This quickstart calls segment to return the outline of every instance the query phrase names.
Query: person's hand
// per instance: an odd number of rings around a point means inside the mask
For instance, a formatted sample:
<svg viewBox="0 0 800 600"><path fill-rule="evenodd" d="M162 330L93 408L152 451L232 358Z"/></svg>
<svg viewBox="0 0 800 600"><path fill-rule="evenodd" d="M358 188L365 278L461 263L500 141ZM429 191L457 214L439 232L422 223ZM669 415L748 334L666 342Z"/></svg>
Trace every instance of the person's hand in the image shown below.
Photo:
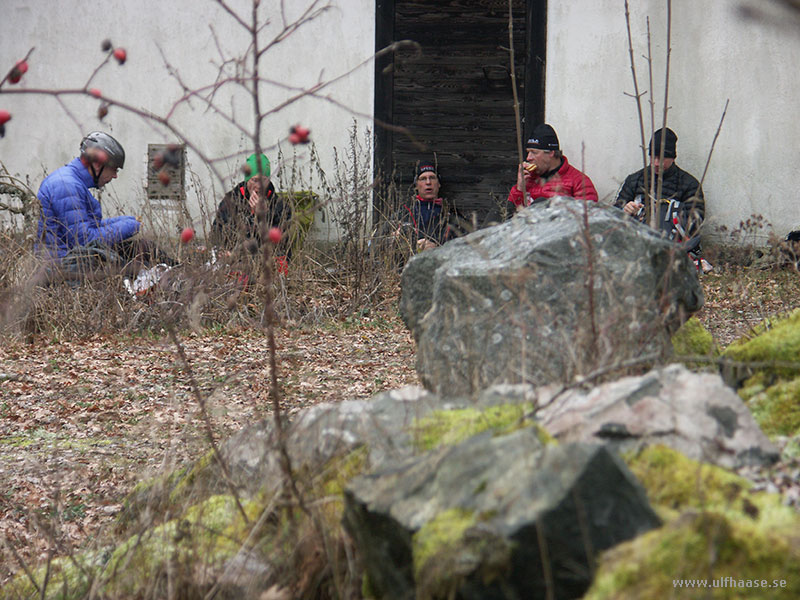
<svg viewBox="0 0 800 600"><path fill-rule="evenodd" d="M258 206L261 201L257 187L256 189L252 190L248 200L249 206L252 212L256 213Z"/></svg>
<svg viewBox="0 0 800 600"><path fill-rule="evenodd" d="M624 205L623 210L625 213L631 216L636 216L641 209L643 208L643 204L639 202L635 201L629 201Z"/></svg>
<svg viewBox="0 0 800 600"><path fill-rule="evenodd" d="M420 252L437 247L439 245L433 241L426 238L422 238L417 241L417 251Z"/></svg>
<svg viewBox="0 0 800 600"><path fill-rule="evenodd" d="M517 189L522 193L525 194L526 188L526 182L527 184L526 177L527 173L524 168L524 163L520 163L518 166Z"/></svg>

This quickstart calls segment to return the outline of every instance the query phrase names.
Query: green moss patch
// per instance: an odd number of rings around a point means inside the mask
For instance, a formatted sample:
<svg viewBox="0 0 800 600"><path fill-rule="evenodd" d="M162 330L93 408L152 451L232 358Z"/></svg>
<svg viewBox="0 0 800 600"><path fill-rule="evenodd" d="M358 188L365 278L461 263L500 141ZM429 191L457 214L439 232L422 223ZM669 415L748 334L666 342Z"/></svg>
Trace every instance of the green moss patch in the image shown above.
<svg viewBox="0 0 800 600"><path fill-rule="evenodd" d="M49 573L46 565L33 570L32 576L37 585L34 585L26 574L21 572L0 590L0 598L18 599L25 598L43 598L47 600L59 600L78 599L86 597L93 581L101 570L108 554L101 551L94 551L71 557L54 559L49 566Z"/></svg>
<svg viewBox="0 0 800 600"><path fill-rule="evenodd" d="M722 468L692 460L674 449L661 445L652 445L635 454L626 454L625 459L630 469L646 489L651 503L666 510L683 510L687 508L703 509L712 508L726 509L737 503L741 503L742 493L747 491L751 486L749 481Z"/></svg>
<svg viewBox="0 0 800 600"><path fill-rule="evenodd" d="M484 583L488 583L509 569L511 553L508 543L487 530L474 527L491 516L459 508L451 508L440 513L415 533L412 539L412 549L414 572L417 589L417 598L454 598L462 581L480 568L478 575Z"/></svg>
<svg viewBox="0 0 800 600"><path fill-rule="evenodd" d="M586 596L586 600L657 598L796 598L796 581L792 580L800 565L800 515L782 504L780 495L752 491L750 482L722 468L700 463L664 446L653 446L625 457L630 468L646 488L651 501L668 523L664 526L610 550L602 556L594 584ZM677 582L694 579L695 587L688 587Z"/></svg>
<svg viewBox="0 0 800 600"><path fill-rule="evenodd" d="M690 317L679 329L672 337L672 344L675 355L679 357L688 356L713 356L716 352L716 347L712 335L702 324L696 317Z"/></svg>
<svg viewBox="0 0 800 600"><path fill-rule="evenodd" d="M108 579L107 592L114 596L122 597L140 590L146 582L155 587L169 574L173 584L195 582L198 568L212 573L240 550L249 531L250 526L258 517L263 509L261 503L252 501L242 504L248 521L243 518L233 497L228 495L215 495L199 504L189 507L182 516L128 539L113 552L104 574Z"/></svg>
<svg viewBox="0 0 800 600"><path fill-rule="evenodd" d="M644 598L740 599L747 598L793 599L797 597L796 576L800 567L800 544L779 532L744 519L736 519L714 512L691 512L660 528L614 548L602 556L593 586L583 600L638 600ZM694 585L685 585L688 580Z"/></svg>
<svg viewBox="0 0 800 600"><path fill-rule="evenodd" d="M435 411L416 422L412 428L415 446L420 451L427 451L442 446L454 445L490 429L497 435L504 435L525 427L536 427L540 441L544 444L554 443L554 439L542 428L527 416L532 410L532 404L506 404L482 408L471 408Z"/></svg>
<svg viewBox="0 0 800 600"><path fill-rule="evenodd" d="M766 367L757 367L758 370L770 372L782 377L795 377L800 371L800 309L791 313L788 317L767 319L753 331L751 336L735 341L722 352L724 357L741 362L772 362L779 363L774 366Z"/></svg>
<svg viewBox="0 0 800 600"><path fill-rule="evenodd" d="M759 374L748 380L743 388L739 390L740 395L747 403L755 419L765 434L771 437L778 436L791 436L800 434L800 377L787 381L781 380L771 385L765 384L766 376Z"/></svg>

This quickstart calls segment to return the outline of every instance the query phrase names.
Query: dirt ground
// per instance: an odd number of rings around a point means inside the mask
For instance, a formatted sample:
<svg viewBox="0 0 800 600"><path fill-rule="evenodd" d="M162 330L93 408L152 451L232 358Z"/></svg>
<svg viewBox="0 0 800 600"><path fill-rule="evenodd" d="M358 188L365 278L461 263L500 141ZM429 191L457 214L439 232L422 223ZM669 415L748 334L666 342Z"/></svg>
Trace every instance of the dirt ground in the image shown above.
<svg viewBox="0 0 800 600"><path fill-rule="evenodd" d="M217 440L268 414L268 364L265 338L260 330L250 330L192 334L182 340L191 365L188 373L172 344L162 338L108 336L73 342L38 339L31 343L6 341L0 351L0 541L0 584L20 567L19 562L40 560L54 547L59 555L93 537L99 539L109 530L125 496L139 480L195 457L208 446L192 380L206 400ZM375 315L333 322L317 328L281 327L277 333L284 409L291 414L315 403L370 397L380 391L419 383L414 369L414 343L392 306ZM765 316L777 314L800 305L800 275L793 271L763 271L735 267L718 269L702 278L707 303L698 316L722 347L742 335Z"/></svg>
<svg viewBox="0 0 800 600"><path fill-rule="evenodd" d="M120 509L122 499L140 479L194 458L208 447L203 421L192 386L193 378L206 399L217 440L268 414L270 405L266 337L257 329L189 336L182 340L191 368L190 377L168 339L102 337L76 342L7 343L0 351L0 541L0 583L19 567L15 552L25 561L44 558L55 539L61 551L104 533ZM277 333L284 410L291 414L315 403L367 398L380 391L416 383L413 340L392 308L387 314L334 323L313 330L283 327Z"/></svg>

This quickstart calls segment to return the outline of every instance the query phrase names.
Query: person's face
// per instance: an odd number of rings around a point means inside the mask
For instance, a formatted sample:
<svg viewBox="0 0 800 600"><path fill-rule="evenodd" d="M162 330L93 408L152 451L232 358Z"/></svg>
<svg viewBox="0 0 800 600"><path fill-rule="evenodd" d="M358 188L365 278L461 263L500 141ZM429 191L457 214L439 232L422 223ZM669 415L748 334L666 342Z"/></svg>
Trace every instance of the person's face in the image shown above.
<svg viewBox="0 0 800 600"><path fill-rule="evenodd" d="M428 171L423 173L417 178L416 185L417 193L423 200L434 200L438 197L440 186L437 174Z"/></svg>
<svg viewBox="0 0 800 600"><path fill-rule="evenodd" d="M101 188L112 180L117 178L119 169L117 167L113 167L106 165L104 166L98 162L94 162L95 171L99 173L97 187Z"/></svg>
<svg viewBox="0 0 800 600"><path fill-rule="evenodd" d="M247 189L250 194L259 189L260 184L263 185L263 189L266 191L270 181L270 177L263 175L256 175L247 181Z"/></svg>
<svg viewBox="0 0 800 600"><path fill-rule="evenodd" d="M659 156L651 156L651 162L654 168L654 173L658 174L663 171L668 170L672 166L675 161L675 158L664 158L663 161L659 159Z"/></svg>
<svg viewBox="0 0 800 600"><path fill-rule="evenodd" d="M556 161L554 157L554 151L545 150L533 148L528 148L526 162L531 163L536 165L538 173L543 173L549 171L556 166Z"/></svg>

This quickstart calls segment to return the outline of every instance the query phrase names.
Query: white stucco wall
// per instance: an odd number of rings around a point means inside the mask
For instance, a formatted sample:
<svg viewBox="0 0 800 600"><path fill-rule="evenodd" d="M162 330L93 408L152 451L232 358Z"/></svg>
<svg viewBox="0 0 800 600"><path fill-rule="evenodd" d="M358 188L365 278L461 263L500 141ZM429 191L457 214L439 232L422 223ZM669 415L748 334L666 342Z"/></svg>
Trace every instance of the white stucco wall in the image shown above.
<svg viewBox="0 0 800 600"><path fill-rule="evenodd" d="M765 0L673 0L668 124L679 136L677 163L700 179L727 98L730 102L703 187L707 196L708 236L730 239L717 229L721 224L731 230L752 214L761 214L779 235L800 227L800 214L795 169L790 162L800 138L799 103L800 22L792 20L793 27L778 27L775 22L742 20L738 8L752 5L767 9L781 21L781 12ZM569 160L579 168L583 162L601 197L611 202L625 176L642 166L638 118L634 100L624 94L633 92L623 0L572 0L568 2L549 2L546 85L546 119L555 126ZM647 64L643 58L647 51L647 16L650 20L657 128L661 126L664 102L667 6L665 0L630 0L631 25L640 91L649 91ZM644 105L649 140L649 106L646 95ZM766 241L767 231L763 231L759 241Z"/></svg>
<svg viewBox="0 0 800 600"><path fill-rule="evenodd" d="M0 69L6 70L34 46L29 70L17 88L82 88L104 56L99 46L106 37L128 50L128 60L122 67L112 60L90 83L108 97L165 116L183 92L167 71L168 62L190 89L214 84L222 61L242 55L250 40L244 30L213 0L106 0L98 4L71 0L5 0L0 17ZM82 134L97 128L111 132L127 150L126 167L104 196L104 210L107 217L122 212L138 215L144 200L146 144L176 141L174 136L130 113L113 108L102 123L96 116L98 101L78 95L63 97L63 107L53 96L0 95L0 107L13 113L5 138L0 139L0 159L11 173L29 178L35 191L44 176L75 157ZM374 3L370 0L331 0L331 8L269 50L264 56L261 75L277 84L262 84L262 111L277 106L299 90L338 77L370 58L374 50ZM298 122L310 127L325 172L333 169L333 148L346 149L352 120L357 117L361 131L370 126L373 107L373 65L369 62L348 76L319 92L333 101L306 97L267 117L262 126L262 142L276 169L279 148L289 160L297 149L301 168L306 177L309 172L309 146L293 147L285 141L290 126ZM219 182L193 151L188 156L191 169L197 174L199 186L187 177L188 204L195 219L199 219L199 202L212 207L234 180L239 181L242 158L253 151L242 131L206 109L205 103L195 99L177 108L172 122L202 153L212 158L230 157L215 163L225 181ZM283 23L279 7L284 4L290 22L313 4L313 0L261 0L259 14L271 22L260 35L263 41L275 36ZM253 104L232 83L218 89L216 101L249 131L253 131ZM250 20L250 0L227 0L245 20ZM319 236L330 235L330 219L316 231Z"/></svg>

